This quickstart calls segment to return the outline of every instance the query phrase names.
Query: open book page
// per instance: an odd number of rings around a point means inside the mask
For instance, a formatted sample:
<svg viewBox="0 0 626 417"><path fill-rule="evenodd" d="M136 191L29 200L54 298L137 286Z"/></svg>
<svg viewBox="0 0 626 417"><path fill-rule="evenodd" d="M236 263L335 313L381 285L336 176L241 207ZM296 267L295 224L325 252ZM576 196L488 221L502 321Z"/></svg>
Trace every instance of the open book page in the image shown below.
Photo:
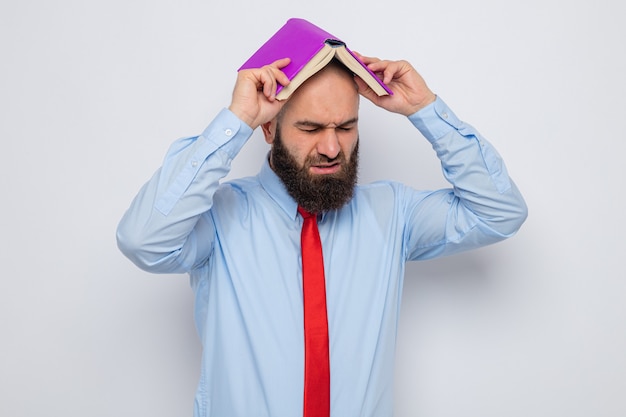
<svg viewBox="0 0 626 417"><path fill-rule="evenodd" d="M337 48L335 54L338 59L356 75L363 79L376 94L380 96L393 94L389 88L383 85L382 81L365 66L349 49L345 47Z"/></svg>
<svg viewBox="0 0 626 417"><path fill-rule="evenodd" d="M326 66L336 54L336 48L326 43L323 48L297 73L291 81L290 84L282 88L276 97L279 100L285 100L305 81Z"/></svg>
<svg viewBox="0 0 626 417"><path fill-rule="evenodd" d="M341 62L350 70L366 82L379 96L391 94L391 91L383 86L381 81L370 71L363 64L344 44L338 41L327 41L324 46L294 77L289 85L281 89L277 96L277 100L285 100L305 81L326 66L333 58L337 58Z"/></svg>

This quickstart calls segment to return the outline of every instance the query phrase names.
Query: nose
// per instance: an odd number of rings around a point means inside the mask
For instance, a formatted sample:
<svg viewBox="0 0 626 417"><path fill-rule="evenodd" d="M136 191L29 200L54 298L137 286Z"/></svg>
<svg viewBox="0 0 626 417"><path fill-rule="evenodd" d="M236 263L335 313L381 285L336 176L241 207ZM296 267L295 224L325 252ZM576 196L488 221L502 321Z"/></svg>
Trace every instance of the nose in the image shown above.
<svg viewBox="0 0 626 417"><path fill-rule="evenodd" d="M316 147L319 154L323 155L332 160L336 158L339 154L341 150L336 130L333 128L326 128L323 133L320 137Z"/></svg>

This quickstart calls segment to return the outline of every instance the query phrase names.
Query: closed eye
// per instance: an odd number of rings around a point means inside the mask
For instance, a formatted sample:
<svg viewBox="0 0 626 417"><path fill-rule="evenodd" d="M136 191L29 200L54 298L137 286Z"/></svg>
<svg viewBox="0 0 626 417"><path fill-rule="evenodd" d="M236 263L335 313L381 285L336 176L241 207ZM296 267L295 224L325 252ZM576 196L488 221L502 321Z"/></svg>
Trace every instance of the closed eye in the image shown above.
<svg viewBox="0 0 626 417"><path fill-rule="evenodd" d="M319 131L320 129L321 128L302 127L299 129L303 132L310 133L314 133Z"/></svg>
<svg viewBox="0 0 626 417"><path fill-rule="evenodd" d="M346 121L338 126L337 128L342 131L346 131L346 132L354 130L357 126L358 124L358 120L359 119L355 118Z"/></svg>
<svg viewBox="0 0 626 417"><path fill-rule="evenodd" d="M320 131L325 128L330 127L316 122L303 120L305 121L296 122L295 126L301 131L307 133L315 133ZM335 127L338 131L348 132L353 130L357 125L357 118L347 120L347 121Z"/></svg>

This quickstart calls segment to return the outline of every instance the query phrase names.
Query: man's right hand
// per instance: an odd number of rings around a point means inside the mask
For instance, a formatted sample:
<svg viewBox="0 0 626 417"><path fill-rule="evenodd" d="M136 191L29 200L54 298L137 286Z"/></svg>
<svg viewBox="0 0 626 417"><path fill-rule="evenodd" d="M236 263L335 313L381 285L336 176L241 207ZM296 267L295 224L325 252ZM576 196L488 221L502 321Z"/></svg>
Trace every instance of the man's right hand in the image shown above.
<svg viewBox="0 0 626 417"><path fill-rule="evenodd" d="M276 100L276 91L278 83L285 86L290 82L288 77L280 70L289 64L290 58L284 58L268 65L255 69L248 69L239 71L233 93L232 101L228 109L253 129L255 129L262 124L272 120L276 117L285 102Z"/></svg>

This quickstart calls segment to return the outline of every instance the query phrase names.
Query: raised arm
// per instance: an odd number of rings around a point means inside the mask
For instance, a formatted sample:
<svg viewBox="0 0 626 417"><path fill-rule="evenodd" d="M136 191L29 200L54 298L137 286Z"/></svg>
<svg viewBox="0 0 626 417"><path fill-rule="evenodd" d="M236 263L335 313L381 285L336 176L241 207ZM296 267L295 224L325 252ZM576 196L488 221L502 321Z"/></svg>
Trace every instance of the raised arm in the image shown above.
<svg viewBox="0 0 626 417"><path fill-rule="evenodd" d="M510 178L501 157L493 147L475 128L459 119L446 104L431 91L416 70L407 61L389 61L360 56L372 71L380 76L393 91L393 95L379 97L357 78L360 93L381 108L407 116L412 123L428 139L441 162L442 172L453 188L427 192L406 191L405 200L407 223L407 259L423 259L446 255L486 245L506 238L515 233L526 219L527 207L518 189Z"/></svg>
<svg viewBox="0 0 626 417"><path fill-rule="evenodd" d="M261 68L242 71L238 74L229 109L222 110L201 135L178 140L171 146L160 169L141 189L119 223L117 231L118 248L140 268L157 273L175 273L186 272L206 261L212 250L214 231L208 214L213 204L213 196L219 185L220 180L229 173L231 161L239 152L257 126L274 118L284 104L275 100L276 83L289 83L281 69L289 63L287 58Z"/></svg>

